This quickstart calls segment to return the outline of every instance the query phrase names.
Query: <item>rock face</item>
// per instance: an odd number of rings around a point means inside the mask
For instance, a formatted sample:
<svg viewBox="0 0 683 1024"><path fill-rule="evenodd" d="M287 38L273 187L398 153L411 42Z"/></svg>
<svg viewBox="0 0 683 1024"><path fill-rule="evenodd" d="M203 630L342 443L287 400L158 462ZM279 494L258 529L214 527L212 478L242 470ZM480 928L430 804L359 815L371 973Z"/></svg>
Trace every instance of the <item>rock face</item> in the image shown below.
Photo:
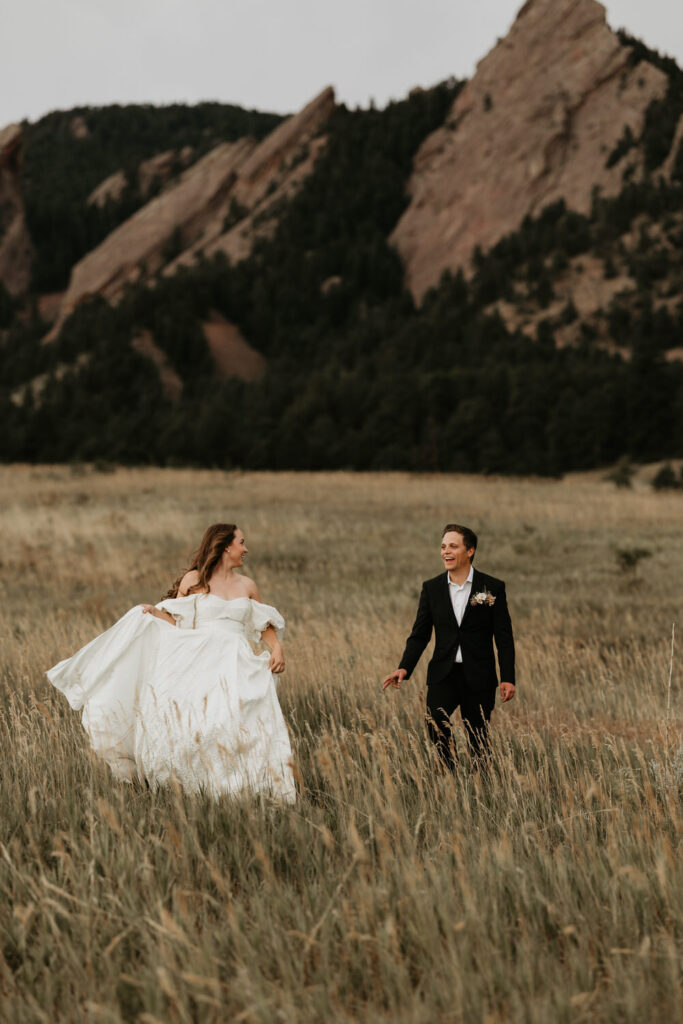
<svg viewBox="0 0 683 1024"><path fill-rule="evenodd" d="M217 377L223 379L234 377L251 382L258 380L263 376L266 368L266 359L246 341L236 325L230 323L217 312L212 311L210 319L202 324L203 331L213 359Z"/></svg>
<svg viewBox="0 0 683 1024"><path fill-rule="evenodd" d="M216 311L211 311L209 319L201 325L214 363L216 377L221 380L235 377L250 382L260 380L266 369L266 359L247 343L236 325L229 322ZM156 343L150 330L142 330L131 340L132 347L156 366L164 393L172 402L176 402L182 397L184 386L181 378L171 365L165 352Z"/></svg>
<svg viewBox="0 0 683 1024"><path fill-rule="evenodd" d="M663 165L661 170L664 178L670 181L677 155L683 142L683 115L677 125L673 141L669 155Z"/></svg>
<svg viewBox="0 0 683 1024"><path fill-rule="evenodd" d="M95 293L115 301L127 283L153 276L163 269L173 272L180 263L193 263L200 249L209 254L222 248L234 261L248 256L256 236L272 229L276 221L275 205L278 199L295 191L311 168L322 142L317 135L335 106L334 93L330 87L298 113L280 125L261 143L247 138L218 146L183 173L175 185L171 184L113 232L74 267L58 320L47 339L54 339L64 320L82 300Z"/></svg>
<svg viewBox="0 0 683 1024"><path fill-rule="evenodd" d="M32 249L26 226L19 174L22 139L21 126L11 125L0 131L0 280L10 294L17 296L29 289Z"/></svg>
<svg viewBox="0 0 683 1024"><path fill-rule="evenodd" d="M143 330L132 339L131 344L133 349L154 363L158 371L164 395L175 403L182 397L183 389L183 381L171 365L165 353L156 343L151 333L147 330Z"/></svg>
<svg viewBox="0 0 683 1024"><path fill-rule="evenodd" d="M141 162L137 172L137 181L139 190L143 197L147 197L155 185L164 185L172 175L177 166L186 167L191 161L194 150L192 146L185 146L180 151L172 150L165 151ZM86 203L102 208L110 201L117 202L128 185L128 179L124 170L118 170L102 181L88 196Z"/></svg>
<svg viewBox="0 0 683 1024"><path fill-rule="evenodd" d="M281 201L292 197L312 170L318 156L325 145L326 138L318 133L335 108L335 91L329 86L297 115L284 121L253 150L240 168L235 185L220 211L220 215L211 219L196 242L167 269L172 273L178 265L191 263L201 249L208 257L220 251L233 263L248 257L257 238L270 235L277 225L277 210Z"/></svg>
<svg viewBox="0 0 683 1024"><path fill-rule="evenodd" d="M648 104L666 93L667 77L649 63L629 66L629 51L607 25L603 6L593 0L527 0L509 33L478 65L476 73L459 94L444 125L425 140L416 156L410 187L411 202L390 238L402 257L406 270L406 283L418 300L437 282L445 269L467 268L476 245L486 249L519 226L525 215L538 213L548 204L563 197L569 208L586 213L590 210L593 189L597 186L605 197L620 192L625 166L633 165L636 179L641 171L640 156L632 149L610 169L605 165L627 126L637 140Z"/></svg>
<svg viewBox="0 0 683 1024"><path fill-rule="evenodd" d="M115 202L119 200L127 185L127 178L124 170L119 170L106 178L91 192L86 201L87 205L94 205L102 209L109 202Z"/></svg>
<svg viewBox="0 0 683 1024"><path fill-rule="evenodd" d="M192 146L185 146L178 152L174 150L165 151L141 162L138 168L138 186L143 196L147 196L155 184L164 185L172 175L176 165L185 168L191 161L194 151Z"/></svg>
<svg viewBox="0 0 683 1024"><path fill-rule="evenodd" d="M90 135L90 131L84 116L78 115L72 118L70 125L70 130L72 135L75 139L82 140L88 138Z"/></svg>
<svg viewBox="0 0 683 1024"><path fill-rule="evenodd" d="M58 326L83 298L95 294L100 294L111 300L116 299L126 284L143 276L152 276L169 261L169 247L173 243L181 248L194 240L234 185L237 169L251 151L255 143L245 139L232 144L222 143L182 175L177 185L152 200L112 232L102 243L89 253L73 268L69 285L64 297Z"/></svg>
<svg viewBox="0 0 683 1024"><path fill-rule="evenodd" d="M86 365L91 357L90 353L82 353L71 363L62 363L57 365L52 372L39 374L10 392L10 401L17 407L23 406L29 396L36 405L40 405L45 388L52 375L57 380L61 380L70 372Z"/></svg>

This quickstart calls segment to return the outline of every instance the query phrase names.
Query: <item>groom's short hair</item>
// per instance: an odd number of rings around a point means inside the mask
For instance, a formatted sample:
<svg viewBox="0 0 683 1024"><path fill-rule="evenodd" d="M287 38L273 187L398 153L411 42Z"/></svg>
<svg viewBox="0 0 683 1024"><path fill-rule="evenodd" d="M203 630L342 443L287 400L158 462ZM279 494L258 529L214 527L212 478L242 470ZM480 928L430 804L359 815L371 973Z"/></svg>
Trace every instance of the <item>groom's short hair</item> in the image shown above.
<svg viewBox="0 0 683 1024"><path fill-rule="evenodd" d="M477 548L478 540L476 533L466 526L455 524L448 524L443 528L442 537L449 532L457 532L462 536L464 544L467 550L474 549L475 553ZM472 561L474 556L473 554Z"/></svg>

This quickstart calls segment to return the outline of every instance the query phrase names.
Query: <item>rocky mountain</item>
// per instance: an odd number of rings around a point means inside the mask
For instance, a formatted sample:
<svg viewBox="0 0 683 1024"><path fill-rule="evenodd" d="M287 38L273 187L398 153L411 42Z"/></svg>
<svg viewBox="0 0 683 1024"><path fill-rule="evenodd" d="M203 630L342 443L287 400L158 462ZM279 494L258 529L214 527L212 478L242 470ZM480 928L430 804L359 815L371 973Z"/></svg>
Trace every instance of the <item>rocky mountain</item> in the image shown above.
<svg viewBox="0 0 683 1024"><path fill-rule="evenodd" d="M180 266L192 261L200 252L209 257L219 250L238 260L248 256L256 239L275 229L277 205L295 191L310 172L324 139L316 136L334 108L334 92L328 88L297 115L287 119L260 143L250 137L218 145L112 232L105 240L75 265L55 326L49 336L54 339L67 316L86 298L98 294L115 301L129 282L153 279L159 272L172 273ZM159 169L170 162L157 160L143 163L138 173L149 176L151 162ZM111 192L113 178L109 177L105 183Z"/></svg>
<svg viewBox="0 0 683 1024"><path fill-rule="evenodd" d="M31 288L40 293L58 293L66 289L73 266L185 169L219 145L249 138L260 141L282 121L282 117L218 103L201 103L191 107L180 104L158 107L135 105L98 108L83 107L73 111L55 111L34 124L24 124L20 176L28 226L34 245Z"/></svg>
<svg viewBox="0 0 683 1024"><path fill-rule="evenodd" d="M18 296L29 290L32 248L25 221L24 205L20 184L19 166L22 134L20 126L12 125L0 131L0 282L11 295Z"/></svg>
<svg viewBox="0 0 683 1024"><path fill-rule="evenodd" d="M30 459L92 458L273 467L407 468L551 473L609 463L622 456L650 459L683 454L683 73L674 63L606 25L604 8L593 0L528 0L509 33L481 62L469 83L445 82L381 109L347 111L327 89L300 113L284 120L232 108L169 112L147 110L75 111L24 130L26 149L22 172L14 129L14 195L21 180L32 251L32 280L11 294L0 289L0 411L8 425L0 441L0 457ZM49 152L69 154L57 186L49 188L40 171ZM76 173L86 146L94 147L87 174Z"/></svg>
<svg viewBox="0 0 683 1024"><path fill-rule="evenodd" d="M193 162L194 150L192 146L185 146L178 152L172 149L162 152L140 162L135 177L135 184L139 193L143 199L148 198L155 188L163 185L178 172ZM94 205L101 209L111 203L118 204L129 185L128 176L124 170L120 169L107 177L95 187L86 200L88 205Z"/></svg>
<svg viewBox="0 0 683 1024"><path fill-rule="evenodd" d="M595 192L608 197L620 193L626 168L631 180L643 179L645 156L642 149L619 144L621 139L640 139L649 106L667 95L668 75L644 59L633 62L630 51L607 26L604 7L593 0L527 0L508 34L478 65L476 73L456 98L444 124L425 140L416 156L409 188L411 201L391 236L406 267L406 282L417 299L438 282L443 271L470 267L474 249L488 250L505 235L517 229L526 216L533 216L560 199L571 209L588 215Z"/></svg>

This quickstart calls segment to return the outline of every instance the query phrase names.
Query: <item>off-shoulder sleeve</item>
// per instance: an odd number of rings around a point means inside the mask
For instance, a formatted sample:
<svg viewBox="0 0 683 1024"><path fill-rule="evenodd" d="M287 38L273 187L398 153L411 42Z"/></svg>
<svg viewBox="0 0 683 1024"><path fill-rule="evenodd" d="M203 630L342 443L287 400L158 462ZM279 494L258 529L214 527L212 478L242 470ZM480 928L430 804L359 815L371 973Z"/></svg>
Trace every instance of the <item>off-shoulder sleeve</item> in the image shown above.
<svg viewBox="0 0 683 1024"><path fill-rule="evenodd" d="M248 638L253 642L257 642L261 639L261 635L270 625L274 628L279 641L283 640L285 629L285 621L282 615L273 607L251 599L251 614L245 625Z"/></svg>
<svg viewBox="0 0 683 1024"><path fill-rule="evenodd" d="M155 607L166 611L175 619L178 628L185 629L193 629L196 625L196 603L198 595L195 594L182 597L162 600Z"/></svg>

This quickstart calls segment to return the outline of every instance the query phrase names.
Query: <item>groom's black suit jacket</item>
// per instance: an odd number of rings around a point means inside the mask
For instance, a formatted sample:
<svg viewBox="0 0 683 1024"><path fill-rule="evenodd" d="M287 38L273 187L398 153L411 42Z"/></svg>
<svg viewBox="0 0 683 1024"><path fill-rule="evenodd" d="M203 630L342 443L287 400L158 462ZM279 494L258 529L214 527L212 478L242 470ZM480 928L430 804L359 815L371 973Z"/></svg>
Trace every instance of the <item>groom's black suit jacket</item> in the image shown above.
<svg viewBox="0 0 683 1024"><path fill-rule="evenodd" d="M435 630L435 646L433 655L428 667L427 682L431 686L443 680L452 669L459 645L462 650L462 665L466 686L477 691L495 691L498 683L493 645L495 639L502 682L515 683L515 661L513 631L507 604L504 582L475 569L469 598L460 626L457 622L450 597L447 571L423 584L415 622L399 666L410 676ZM487 591L496 598L493 604L472 604L473 595Z"/></svg>

